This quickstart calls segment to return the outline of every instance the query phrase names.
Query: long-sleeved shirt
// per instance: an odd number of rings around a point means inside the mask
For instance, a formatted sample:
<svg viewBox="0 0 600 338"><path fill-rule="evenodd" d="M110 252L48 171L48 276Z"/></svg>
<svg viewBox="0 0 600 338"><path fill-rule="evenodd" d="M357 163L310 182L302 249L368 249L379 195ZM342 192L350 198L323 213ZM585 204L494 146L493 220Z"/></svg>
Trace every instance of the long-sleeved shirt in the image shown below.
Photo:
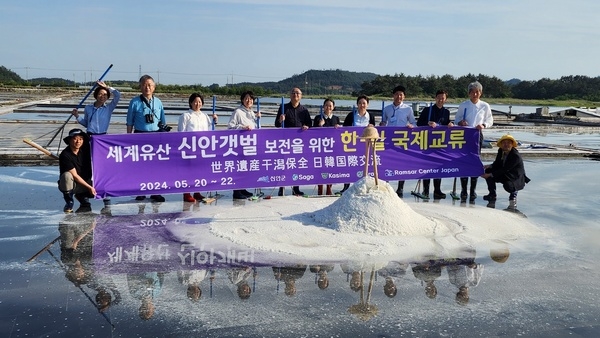
<svg viewBox="0 0 600 338"><path fill-rule="evenodd" d="M284 126L286 128L293 128L305 126L312 127L312 122L309 111L301 104L294 108L291 103L285 103L283 109L285 115ZM275 120L275 127L281 128L281 123L279 119L282 113L282 107L280 106L278 113Z"/></svg>
<svg viewBox="0 0 600 338"><path fill-rule="evenodd" d="M444 107L440 108L436 105L432 105L424 108L423 109L417 121L417 126L427 126L430 121L434 122L438 125L447 125L451 122L450 119L450 114L449 110Z"/></svg>
<svg viewBox="0 0 600 338"><path fill-rule="evenodd" d="M404 103L400 103L397 107L393 104L384 107L382 114L382 122L384 122L386 126L394 126L405 127L410 123L416 126L416 122L412 108L412 107Z"/></svg>
<svg viewBox="0 0 600 338"><path fill-rule="evenodd" d="M468 124L467 127L473 128L479 125L484 125L485 128L490 128L493 124L493 118L491 109L488 103L480 100L476 103L472 103L469 99L460 104L456 113L455 118L455 122L456 126L461 120L465 120Z"/></svg>
<svg viewBox="0 0 600 338"><path fill-rule="evenodd" d="M252 109L249 109L242 105L240 107L236 108L232 114L228 123L228 129L243 129L248 126L252 129L257 129L257 118L255 114Z"/></svg>
<svg viewBox="0 0 600 338"><path fill-rule="evenodd" d="M184 113L179 117L178 124L178 131L207 131L212 129L212 122L209 116L201 111L195 111L191 109Z"/></svg>
<svg viewBox="0 0 600 338"><path fill-rule="evenodd" d="M94 104L89 104L85 106L83 115L79 115L77 118L78 123L85 127L87 132L94 134L105 134L108 130L112 114L118 103L121 95L119 91L111 87L107 88L113 96L113 98L111 102L107 104L106 103L99 107L95 107Z"/></svg>

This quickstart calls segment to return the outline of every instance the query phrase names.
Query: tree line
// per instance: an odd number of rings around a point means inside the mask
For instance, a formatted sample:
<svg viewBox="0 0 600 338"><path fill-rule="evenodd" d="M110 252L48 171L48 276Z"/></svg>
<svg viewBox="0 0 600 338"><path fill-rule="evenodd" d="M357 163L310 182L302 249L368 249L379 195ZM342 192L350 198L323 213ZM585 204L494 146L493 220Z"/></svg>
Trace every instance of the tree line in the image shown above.
<svg viewBox="0 0 600 338"><path fill-rule="evenodd" d="M406 96L411 97L434 97L437 90L444 89L449 93L449 97L468 97L467 88L469 83L477 80L482 84L485 97L492 98L507 98L535 100L557 100L578 99L592 101L600 101L600 77L576 76L565 76L555 80L545 78L535 81L523 81L516 79L504 81L494 76L469 74L456 78L451 75L437 76L407 76L403 74L378 76L372 81L363 83L361 94L391 96L391 92L395 86L400 84L406 87Z"/></svg>
<svg viewBox="0 0 600 338"><path fill-rule="evenodd" d="M277 82L227 84L223 86L216 84L205 86L200 84L190 85L171 85L157 84L157 92L184 93L201 92L206 94L225 95L239 95L246 90L251 90L258 96L280 95L288 92L293 86L302 89L305 95L320 96L341 96L346 95L357 96L362 94L370 96L391 97L394 86L401 85L406 86L406 95L410 98L434 97L437 90L442 89L446 90L451 98L467 98L467 85L476 80L483 84L485 98L509 98L529 100L575 100L600 101L600 77L591 77L580 75L564 76L558 79L543 78L535 81L523 81L516 79L505 81L493 76L482 74L469 74L458 77L450 75L409 76L404 74L378 75L373 73L353 72L336 69L334 70L311 70ZM41 78L24 80L17 74L0 65L0 86L33 86L64 87L91 86L94 82L80 83L60 78ZM138 87L137 81L116 80L108 82L114 86L129 87L136 91Z"/></svg>

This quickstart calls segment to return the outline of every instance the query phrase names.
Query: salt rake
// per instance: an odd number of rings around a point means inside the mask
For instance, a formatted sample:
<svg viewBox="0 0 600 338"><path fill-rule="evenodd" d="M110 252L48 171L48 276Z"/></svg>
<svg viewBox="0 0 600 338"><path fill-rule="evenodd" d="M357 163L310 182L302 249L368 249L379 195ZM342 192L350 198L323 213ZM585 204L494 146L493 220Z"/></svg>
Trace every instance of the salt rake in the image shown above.
<svg viewBox="0 0 600 338"><path fill-rule="evenodd" d="M421 180L420 178L417 182L417 183L414 190L412 192L411 190L411 195L415 196L424 200L429 200L429 196L425 195L420 192L421 184Z"/></svg>

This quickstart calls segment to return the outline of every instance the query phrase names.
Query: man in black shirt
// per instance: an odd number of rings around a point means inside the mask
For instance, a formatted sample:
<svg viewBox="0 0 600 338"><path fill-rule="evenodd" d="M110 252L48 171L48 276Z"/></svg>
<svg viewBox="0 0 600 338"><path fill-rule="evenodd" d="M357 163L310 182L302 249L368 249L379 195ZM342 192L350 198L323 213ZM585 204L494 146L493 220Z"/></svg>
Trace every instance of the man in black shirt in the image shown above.
<svg viewBox="0 0 600 338"><path fill-rule="evenodd" d="M285 104L279 108L277 116L275 120L275 127L280 128L282 127L287 128L301 128L302 130L306 130L313 124L309 112L303 105L299 104L303 94L299 88L293 88L290 93L290 102ZM299 190L299 186L293 186L292 189L294 195L301 196L305 194ZM284 192L284 188L282 186L279 190L279 196L283 196Z"/></svg>
<svg viewBox="0 0 600 338"><path fill-rule="evenodd" d="M59 162L60 178L58 182L58 187L62 194L66 204L63 210L66 214L72 212L74 203L73 196L80 202L80 207L76 212L87 212L92 210L88 198L96 196L96 191L91 182L92 174L91 161L89 152L83 151L84 147L89 147L89 138L87 134L80 129L72 129L67 136L63 140L68 146L60 153Z"/></svg>

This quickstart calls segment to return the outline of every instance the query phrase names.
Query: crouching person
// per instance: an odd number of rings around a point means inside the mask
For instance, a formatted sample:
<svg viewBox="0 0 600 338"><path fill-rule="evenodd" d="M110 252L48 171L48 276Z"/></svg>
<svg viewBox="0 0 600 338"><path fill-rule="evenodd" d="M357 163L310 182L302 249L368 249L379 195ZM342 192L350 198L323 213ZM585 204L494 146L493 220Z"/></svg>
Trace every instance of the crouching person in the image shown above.
<svg viewBox="0 0 600 338"><path fill-rule="evenodd" d="M523 189L530 180L525 173L524 164L521 156L517 149L517 141L510 135L503 135L497 142L499 149L495 161L490 165L484 165L485 172L481 177L486 179L489 193L482 198L490 202L495 202L497 197L496 190L496 182L502 183L504 188L509 194L509 208L516 208L518 191Z"/></svg>
<svg viewBox="0 0 600 338"><path fill-rule="evenodd" d="M73 196L80 202L80 207L76 212L87 212L91 211L91 205L88 198L96 196L96 191L91 182L92 174L90 152L85 150L89 145L89 138L87 134L80 129L72 129L64 140L67 146L60 154L59 161L60 178L58 182L58 188L63 194L64 199L66 203L63 210L66 214L73 211L74 201Z"/></svg>

